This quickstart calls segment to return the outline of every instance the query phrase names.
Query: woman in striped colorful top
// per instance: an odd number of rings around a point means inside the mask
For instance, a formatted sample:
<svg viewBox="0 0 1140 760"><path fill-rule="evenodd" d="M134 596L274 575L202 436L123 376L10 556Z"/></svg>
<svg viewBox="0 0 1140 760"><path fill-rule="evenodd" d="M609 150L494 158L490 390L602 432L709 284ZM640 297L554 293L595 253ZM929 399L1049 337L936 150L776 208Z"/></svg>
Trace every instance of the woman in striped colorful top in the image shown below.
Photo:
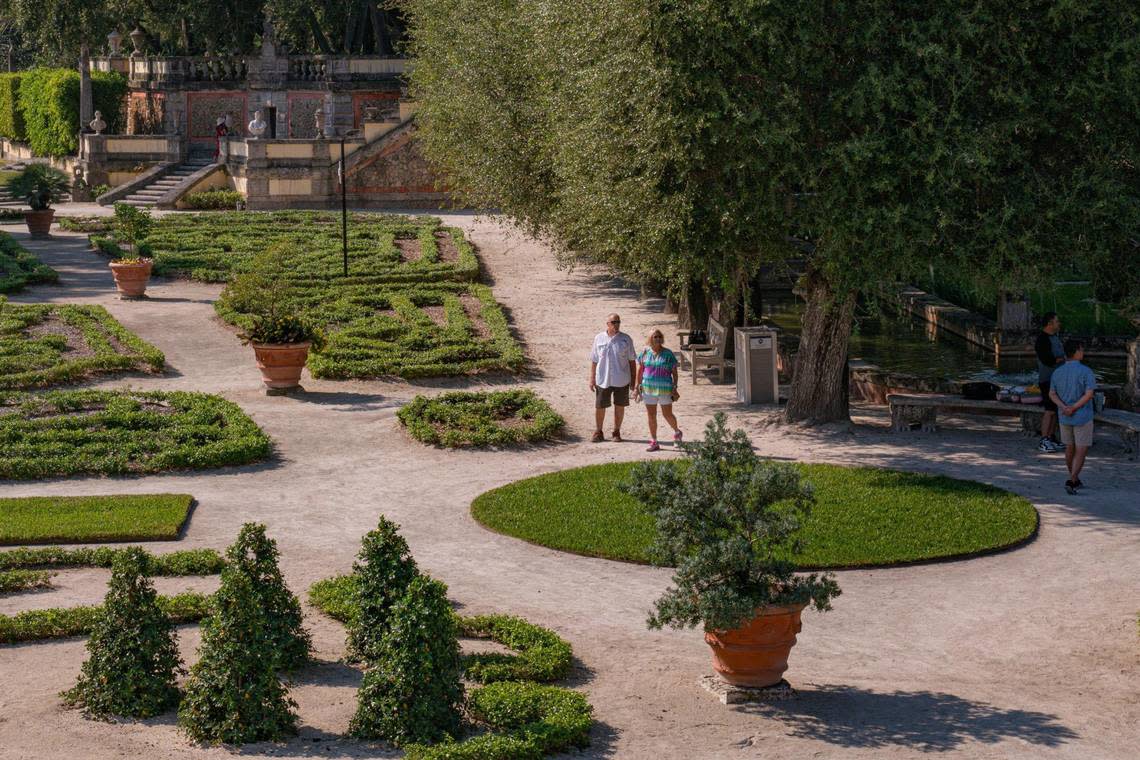
<svg viewBox="0 0 1140 760"><path fill-rule="evenodd" d="M657 409L660 405L662 415L675 432L673 438L676 445L681 443L683 435L672 409L672 403L679 399L678 386L678 359L672 351L664 347L664 334L659 330L654 330L649 337L649 346L643 350L638 357L638 366L635 387L639 399L644 401L647 410L650 439L648 451L658 451L660 447L657 440Z"/></svg>

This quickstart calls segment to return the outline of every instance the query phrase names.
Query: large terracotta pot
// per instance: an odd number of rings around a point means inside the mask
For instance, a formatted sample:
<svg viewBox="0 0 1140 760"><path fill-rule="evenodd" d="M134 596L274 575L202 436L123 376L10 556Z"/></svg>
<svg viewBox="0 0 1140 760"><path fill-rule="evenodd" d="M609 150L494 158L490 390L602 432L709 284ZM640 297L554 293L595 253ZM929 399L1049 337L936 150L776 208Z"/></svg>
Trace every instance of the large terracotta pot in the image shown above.
<svg viewBox="0 0 1140 760"><path fill-rule="evenodd" d="M728 631L706 631L705 639L712 650L714 669L720 677L731 684L750 687L766 687L779 683L788 666L789 654L802 627L801 613L806 605L797 605L765 607L758 610L756 617L741 627Z"/></svg>
<svg viewBox="0 0 1140 760"><path fill-rule="evenodd" d="M135 262L116 262L112 261L109 265L117 288L122 299L133 299L142 298L145 294L152 267L152 261L147 259Z"/></svg>
<svg viewBox="0 0 1140 760"><path fill-rule="evenodd" d="M31 237L36 238L45 238L50 236L50 230L54 216L54 209L49 208L41 210L33 210L25 212L25 220Z"/></svg>
<svg viewBox="0 0 1140 760"><path fill-rule="evenodd" d="M270 393L279 392L298 387L302 370L305 365L311 342L288 344L267 344L254 342L252 344L258 366L261 372L265 385Z"/></svg>

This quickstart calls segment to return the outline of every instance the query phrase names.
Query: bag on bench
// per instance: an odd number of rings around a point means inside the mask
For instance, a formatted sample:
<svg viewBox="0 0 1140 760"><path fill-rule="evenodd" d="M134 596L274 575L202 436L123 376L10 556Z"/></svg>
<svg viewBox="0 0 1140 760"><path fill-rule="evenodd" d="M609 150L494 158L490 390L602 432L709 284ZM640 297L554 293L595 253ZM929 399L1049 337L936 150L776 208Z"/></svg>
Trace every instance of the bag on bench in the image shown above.
<svg viewBox="0 0 1140 760"><path fill-rule="evenodd" d="M977 382L970 382L962 384L962 396L968 400L995 400L1001 387L993 383L986 381L979 381Z"/></svg>

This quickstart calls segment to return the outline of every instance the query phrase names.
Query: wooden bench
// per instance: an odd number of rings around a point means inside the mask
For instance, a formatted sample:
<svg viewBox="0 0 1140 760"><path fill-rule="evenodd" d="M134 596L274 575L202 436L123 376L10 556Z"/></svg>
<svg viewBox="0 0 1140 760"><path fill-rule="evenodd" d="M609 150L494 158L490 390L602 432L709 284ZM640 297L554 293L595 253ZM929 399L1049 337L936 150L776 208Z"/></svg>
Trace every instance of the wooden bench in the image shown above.
<svg viewBox="0 0 1140 760"><path fill-rule="evenodd" d="M971 414L1020 416L1022 433L1028 435L1038 435L1044 409L1040 406L1006 402L965 399L959 396L930 394L888 394L887 399L891 412L891 432L904 432L917 427L926 432L937 432L937 410ZM1140 414L1114 409L1106 409L1095 415L1095 423L1099 426L1106 426L1117 430L1131 459L1136 460L1140 453Z"/></svg>
<svg viewBox="0 0 1140 760"><path fill-rule="evenodd" d="M683 351L689 351L690 364L692 373L692 382L696 385L698 369L702 367L712 368L719 370L719 382L724 382L726 366L729 362L726 357L728 330L716 320L710 317L708 323L708 330L709 342L702 344L691 343L683 347ZM678 335L690 335L686 332Z"/></svg>

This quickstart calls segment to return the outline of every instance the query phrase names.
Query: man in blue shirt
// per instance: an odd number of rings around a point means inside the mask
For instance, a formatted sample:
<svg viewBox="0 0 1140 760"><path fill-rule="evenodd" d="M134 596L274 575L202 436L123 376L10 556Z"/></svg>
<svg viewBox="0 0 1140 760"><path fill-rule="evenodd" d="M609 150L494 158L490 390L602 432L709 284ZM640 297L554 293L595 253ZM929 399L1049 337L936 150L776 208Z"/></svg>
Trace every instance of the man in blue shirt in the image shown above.
<svg viewBox="0 0 1140 760"><path fill-rule="evenodd" d="M1066 363L1052 373L1050 395L1058 408L1062 442L1066 444L1066 462L1070 478L1065 483L1067 493L1074 494L1083 485L1079 477L1087 452L1093 441L1094 397L1097 382L1091 369L1081 363L1084 355L1082 341L1071 339L1065 342Z"/></svg>

